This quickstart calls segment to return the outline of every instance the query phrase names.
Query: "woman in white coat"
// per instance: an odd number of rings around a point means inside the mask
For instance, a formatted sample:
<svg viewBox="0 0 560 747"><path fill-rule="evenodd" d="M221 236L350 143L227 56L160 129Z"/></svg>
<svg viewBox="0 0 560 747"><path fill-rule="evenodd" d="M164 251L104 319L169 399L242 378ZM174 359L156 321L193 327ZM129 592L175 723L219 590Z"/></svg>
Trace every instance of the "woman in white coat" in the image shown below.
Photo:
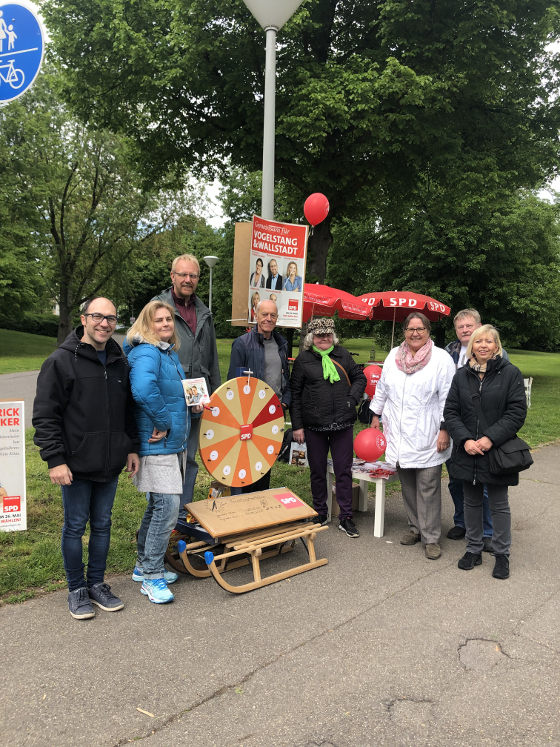
<svg viewBox="0 0 560 747"><path fill-rule="evenodd" d="M443 410L455 370L451 357L443 350L435 347L430 337L431 325L428 319L420 312L412 312L403 323L405 339L401 345L390 352L383 366L383 372L370 407L373 412L371 427L379 428L379 416L382 416L384 434L387 440L386 461L397 468L410 530L401 538L401 544L410 545L422 540L427 559L440 558L441 516L441 478L442 464L449 458L451 451L450 438L443 422Z"/></svg>

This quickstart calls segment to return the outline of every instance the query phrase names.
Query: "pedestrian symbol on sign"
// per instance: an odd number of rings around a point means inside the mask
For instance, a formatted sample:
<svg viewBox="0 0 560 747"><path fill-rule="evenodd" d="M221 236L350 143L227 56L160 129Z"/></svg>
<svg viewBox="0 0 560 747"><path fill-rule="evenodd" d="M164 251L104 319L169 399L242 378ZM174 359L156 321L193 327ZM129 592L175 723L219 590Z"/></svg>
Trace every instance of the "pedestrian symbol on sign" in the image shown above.
<svg viewBox="0 0 560 747"><path fill-rule="evenodd" d="M29 88L34 81L40 69L44 50L44 38L41 23L35 11L30 7L16 3L0 5L0 103L7 103L21 95Z"/></svg>

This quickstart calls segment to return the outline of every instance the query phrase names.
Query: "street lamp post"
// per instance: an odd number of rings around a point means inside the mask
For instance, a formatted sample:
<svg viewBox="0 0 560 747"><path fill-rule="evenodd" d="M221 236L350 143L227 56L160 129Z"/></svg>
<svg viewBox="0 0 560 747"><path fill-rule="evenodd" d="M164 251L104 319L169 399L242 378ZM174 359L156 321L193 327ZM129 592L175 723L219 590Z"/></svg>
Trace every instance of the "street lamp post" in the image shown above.
<svg viewBox="0 0 560 747"><path fill-rule="evenodd" d="M301 4L303 0L244 0L245 4L261 26L266 30L266 52L265 75L263 154L262 185L262 199L261 214L263 218L270 220L274 219L274 173L275 151L275 89L276 67L276 32L281 29Z"/></svg>
<svg viewBox="0 0 560 747"><path fill-rule="evenodd" d="M212 311L212 269L218 261L219 257L213 255L209 255L204 257L205 262L210 269L209 288L209 310Z"/></svg>

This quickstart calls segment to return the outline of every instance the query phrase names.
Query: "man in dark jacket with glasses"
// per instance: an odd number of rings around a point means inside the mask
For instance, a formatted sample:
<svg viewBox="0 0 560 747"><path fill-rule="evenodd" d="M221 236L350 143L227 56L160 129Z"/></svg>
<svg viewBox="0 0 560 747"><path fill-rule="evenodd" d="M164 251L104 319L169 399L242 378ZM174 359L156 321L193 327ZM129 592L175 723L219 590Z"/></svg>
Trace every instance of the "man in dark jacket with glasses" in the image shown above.
<svg viewBox="0 0 560 747"><path fill-rule="evenodd" d="M112 593L104 577L110 541L111 514L119 476L124 466L132 476L137 472L139 443L132 407L128 363L120 347L112 338L117 321L115 306L108 298L94 298L85 305L81 317L82 325L76 328L43 364L37 382L37 390L33 409L34 443L41 448L41 457L48 465L51 482L61 486L64 510L64 523L62 533L62 555L69 588L68 602L71 615L77 619L87 619L95 616L92 604L110 612L122 609L124 603ZM84 565L82 557L82 540L88 520L90 524L87 581L84 575Z"/></svg>

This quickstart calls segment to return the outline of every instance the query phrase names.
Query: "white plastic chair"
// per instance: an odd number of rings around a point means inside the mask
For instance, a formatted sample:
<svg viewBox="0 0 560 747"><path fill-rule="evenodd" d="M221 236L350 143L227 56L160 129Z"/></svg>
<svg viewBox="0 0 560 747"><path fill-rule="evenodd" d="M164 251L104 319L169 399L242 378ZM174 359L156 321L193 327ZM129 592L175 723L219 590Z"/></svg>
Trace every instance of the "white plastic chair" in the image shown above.
<svg viewBox="0 0 560 747"><path fill-rule="evenodd" d="M529 409L531 406L531 392L533 380L533 376L529 378L524 378L525 394L526 394L527 406Z"/></svg>

